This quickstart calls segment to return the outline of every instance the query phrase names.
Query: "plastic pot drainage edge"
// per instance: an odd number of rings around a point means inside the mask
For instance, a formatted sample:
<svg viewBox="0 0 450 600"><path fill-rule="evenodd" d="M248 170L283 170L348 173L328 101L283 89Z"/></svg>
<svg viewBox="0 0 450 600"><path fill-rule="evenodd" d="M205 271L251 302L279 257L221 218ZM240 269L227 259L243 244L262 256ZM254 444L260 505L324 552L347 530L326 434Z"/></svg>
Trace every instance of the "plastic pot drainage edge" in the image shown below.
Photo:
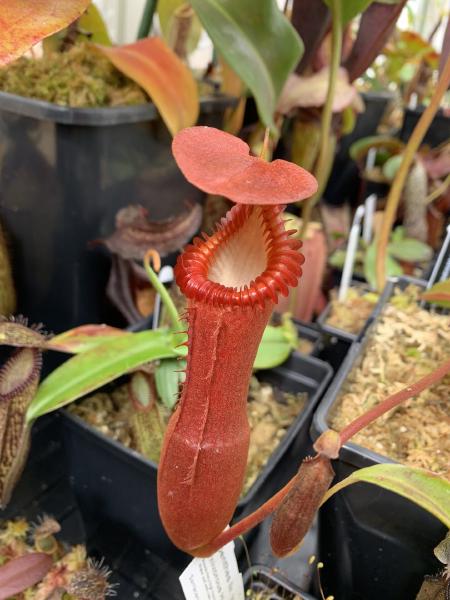
<svg viewBox="0 0 450 600"><path fill-rule="evenodd" d="M157 465L99 432L77 417L65 411L61 411L64 430L63 438L71 482L86 525L88 536L93 534L101 521L109 521L126 527L151 550L175 563L184 564L186 557L171 544L162 527L157 510L156 491ZM293 423L245 497L241 499L234 517L247 514L272 495L274 488L279 489L295 472L309 445L309 426L313 412L332 374L331 367L317 359L295 353L284 365L275 369L259 372L259 378L287 391L308 392L309 398L306 406ZM295 460L291 466L287 461L287 454ZM282 461L282 468L274 469Z"/></svg>
<svg viewBox="0 0 450 600"><path fill-rule="evenodd" d="M382 593L384 600L397 600L401 598L413 598L418 591L425 574L431 574L438 570L439 564L433 554L433 548L445 535L445 527L427 512L401 496L369 484L359 483L339 492L322 507L319 518L319 558L326 564L321 574L326 594L332 594L339 598L369 600L377 600ZM374 319L361 340L354 343L314 415L310 434L314 440L328 427L328 416L355 362L361 359L372 330L397 285L402 288L411 283L425 287L425 282L406 277L388 281L374 313ZM339 458L333 465L336 472L336 481L342 480L357 469L377 464L397 463L395 461L349 441L342 449Z"/></svg>

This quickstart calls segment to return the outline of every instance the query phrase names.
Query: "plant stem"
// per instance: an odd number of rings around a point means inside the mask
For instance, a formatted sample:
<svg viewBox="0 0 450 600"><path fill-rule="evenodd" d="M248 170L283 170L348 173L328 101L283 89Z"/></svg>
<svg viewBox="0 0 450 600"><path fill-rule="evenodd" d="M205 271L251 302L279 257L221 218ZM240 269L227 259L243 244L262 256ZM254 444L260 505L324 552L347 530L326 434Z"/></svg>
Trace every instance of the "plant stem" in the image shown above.
<svg viewBox="0 0 450 600"><path fill-rule="evenodd" d="M281 502L290 490L296 480L295 475L286 485L252 513L241 520L228 529L225 530L219 535L209 544L200 550L198 556L209 556L234 539L244 534L251 529L256 526L276 510Z"/></svg>
<svg viewBox="0 0 450 600"><path fill-rule="evenodd" d="M137 35L137 39L141 39L147 37L149 34L152 26L154 14L157 6L157 0L146 0Z"/></svg>
<svg viewBox="0 0 450 600"><path fill-rule="evenodd" d="M345 443L357 433L382 415L403 402L417 395L421 392L437 382L450 372L450 359L441 364L435 371L433 371L411 385L390 396L374 407L353 421L340 432L341 445Z"/></svg>
<svg viewBox="0 0 450 600"><path fill-rule="evenodd" d="M423 113L414 129L405 149L400 167L396 174L389 193L377 242L376 257L376 273L377 287L379 291L383 290L386 280L385 266L387 251L387 247L391 230L395 219L402 191L411 166L415 158L416 153L435 115L439 108L441 100L446 92L450 82L450 57L448 57L433 94L430 103Z"/></svg>
<svg viewBox="0 0 450 600"><path fill-rule="evenodd" d="M163 303L169 315L173 327L176 332L180 327L180 318L175 305L169 293L163 283L159 279L155 271L150 267L150 258L155 256L155 250L149 250L144 257L144 267L150 282L156 291L160 296ZM158 272L160 265L160 260L157 268Z"/></svg>
<svg viewBox="0 0 450 600"><path fill-rule="evenodd" d="M342 49L342 40L343 34L342 27L341 0L331 0L330 4L332 19L332 37L331 62L329 70L329 75L327 95L322 114L321 127L321 142L315 175L318 181L318 189L315 195L306 201L302 206L302 220L301 239L305 235L311 216L313 208L322 195L326 185L330 171L330 144L331 128L333 112L333 104L338 73L340 65Z"/></svg>
<svg viewBox="0 0 450 600"><path fill-rule="evenodd" d="M450 183L450 173L445 179L433 192L428 195L425 201L426 205L430 204L435 200L445 193L446 189L449 187Z"/></svg>

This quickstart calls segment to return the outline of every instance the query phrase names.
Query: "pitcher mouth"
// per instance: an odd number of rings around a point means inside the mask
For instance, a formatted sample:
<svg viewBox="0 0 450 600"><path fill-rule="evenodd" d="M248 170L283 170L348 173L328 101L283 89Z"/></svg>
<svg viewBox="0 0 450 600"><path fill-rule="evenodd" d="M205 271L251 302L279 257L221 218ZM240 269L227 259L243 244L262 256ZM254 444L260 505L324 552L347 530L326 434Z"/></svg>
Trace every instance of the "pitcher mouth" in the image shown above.
<svg viewBox="0 0 450 600"><path fill-rule="evenodd" d="M283 206L240 205L233 207L222 220L212 236L203 235L203 239L197 237L178 259L175 269L176 280L182 292L190 299L221 307L264 307L267 301L277 303L280 294L287 297L290 287L295 287L302 272L301 265L305 259L298 251L302 242L291 237L295 230L286 231L282 214Z"/></svg>

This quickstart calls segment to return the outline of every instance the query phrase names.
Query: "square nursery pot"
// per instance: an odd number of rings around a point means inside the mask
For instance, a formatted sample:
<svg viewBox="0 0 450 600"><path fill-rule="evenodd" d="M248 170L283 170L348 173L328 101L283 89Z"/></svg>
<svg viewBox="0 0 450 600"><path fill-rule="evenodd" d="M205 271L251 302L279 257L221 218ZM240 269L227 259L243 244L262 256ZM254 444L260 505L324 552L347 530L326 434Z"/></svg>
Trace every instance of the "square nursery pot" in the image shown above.
<svg viewBox="0 0 450 600"><path fill-rule="evenodd" d="M431 124L426 133L422 143L432 147L436 147L448 140L450 136L450 116L440 109L433 119ZM406 108L404 112L403 123L399 136L402 141L407 143L418 121L426 108L422 106L415 108Z"/></svg>
<svg viewBox="0 0 450 600"><path fill-rule="evenodd" d="M87 538L84 524L69 482L62 449L60 413L53 413L38 419L33 426L30 452L26 466L9 504L4 510L0 510L0 521L18 518L26 518L30 525L46 514L56 519L61 526L61 532L56 536L59 540L71 545L85 544L89 556L99 561L103 559L105 565L113 571L109 579L110 583L117 585L115 597L120 600L183 600L183 595L178 581L179 571L159 557L150 552L124 529L105 526L96 531L93 537Z"/></svg>
<svg viewBox="0 0 450 600"><path fill-rule="evenodd" d="M244 574L244 584L247 591L251 590L257 593L262 593L266 592L265 600L295 600L315 600L311 595L303 591L294 584L277 572L264 566L255 565Z"/></svg>
<svg viewBox="0 0 450 600"><path fill-rule="evenodd" d="M352 333L336 327L327 324L327 320L331 313L332 304L329 302L321 313L317 318L317 324L320 331L330 336L335 336L346 341L350 344L355 341L361 339L364 333L375 318L375 310L376 306L374 306L374 310L369 317L362 328L358 333ZM355 287L364 291L369 291L369 287L365 281L363 282L356 280L352 280L350 287Z"/></svg>
<svg viewBox="0 0 450 600"><path fill-rule="evenodd" d="M390 92L370 92L362 94L365 106L365 110L357 116L355 127L351 133L346 135L341 138L329 180L324 193L324 198L327 203L334 205L341 205L347 200L354 206L360 194L361 182L358 166L350 157L349 151L352 144L362 138L375 135L379 124L389 104L396 97Z"/></svg>
<svg viewBox="0 0 450 600"><path fill-rule="evenodd" d="M342 363L350 347L353 340L350 340L346 337L342 337L339 332L334 334L324 331L318 323L308 323L297 319L292 319L297 330L299 340L303 339L308 341L313 345L309 353L311 356L316 357L329 364L329 365L335 373Z"/></svg>
<svg viewBox="0 0 450 600"><path fill-rule="evenodd" d="M409 500L391 492L366 483L358 483L342 490L325 503L319 514L319 558L325 565L320 574L325 592L339 598L359 600L393 600L414 598L426 574L433 574L440 567L433 554L433 549L445 535L445 528L438 520ZM425 287L425 282L405 277L389 281L376 307L374 321L361 340L354 342L347 356L328 389L314 416L310 435L315 439L328 428L329 415L352 368L361 358L372 328L397 285L403 288L411 282ZM377 464L395 463L395 461L349 441L342 449L338 460L332 462L337 481L344 479L357 469Z"/></svg>
<svg viewBox="0 0 450 600"><path fill-rule="evenodd" d="M164 220L185 210L186 202L200 202L204 195L188 183L177 167L171 153L171 137L153 104L104 108L72 108L0 92L0 130L2 141L2 159L0 167L0 219L8 235L12 258L13 273L18 297L18 312L25 314L33 322L43 322L50 330L61 331L89 322L108 322L108 306L105 300L105 292L111 259L104 252L89 247L89 243L113 233L116 211L130 204L140 204L147 208L151 220ZM222 96L212 96L201 100L199 123L219 127L226 107L234 103L234 99Z"/></svg>
<svg viewBox="0 0 450 600"><path fill-rule="evenodd" d="M62 411L67 466L71 481L89 536L106 522L113 528L120 527L125 528L151 551L178 566L183 566L188 560L187 556L177 550L171 543L164 532L158 513L156 496L157 464L114 441L94 429L78 417ZM282 390L296 392L307 392L309 396L307 404L291 426L246 496L238 504L236 516L249 513L266 499L296 472L300 460L304 455L309 444L309 425L314 410L331 376L331 368L320 360L294 353L288 361L276 369L261 372L257 375L261 380L274 384Z"/></svg>

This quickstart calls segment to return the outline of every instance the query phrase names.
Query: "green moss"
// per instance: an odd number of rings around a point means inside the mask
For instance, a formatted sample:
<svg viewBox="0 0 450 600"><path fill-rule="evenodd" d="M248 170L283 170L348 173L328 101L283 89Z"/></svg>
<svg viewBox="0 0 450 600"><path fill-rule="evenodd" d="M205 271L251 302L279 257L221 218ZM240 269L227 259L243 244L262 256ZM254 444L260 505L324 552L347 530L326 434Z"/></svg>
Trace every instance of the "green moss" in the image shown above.
<svg viewBox="0 0 450 600"><path fill-rule="evenodd" d="M65 53L52 53L39 59L21 58L5 68L0 69L0 90L6 92L32 98L43 100L65 106L76 107L100 107L141 104L148 102L148 97L142 89L113 66L111 62L92 47L83 43L74 46Z"/></svg>

